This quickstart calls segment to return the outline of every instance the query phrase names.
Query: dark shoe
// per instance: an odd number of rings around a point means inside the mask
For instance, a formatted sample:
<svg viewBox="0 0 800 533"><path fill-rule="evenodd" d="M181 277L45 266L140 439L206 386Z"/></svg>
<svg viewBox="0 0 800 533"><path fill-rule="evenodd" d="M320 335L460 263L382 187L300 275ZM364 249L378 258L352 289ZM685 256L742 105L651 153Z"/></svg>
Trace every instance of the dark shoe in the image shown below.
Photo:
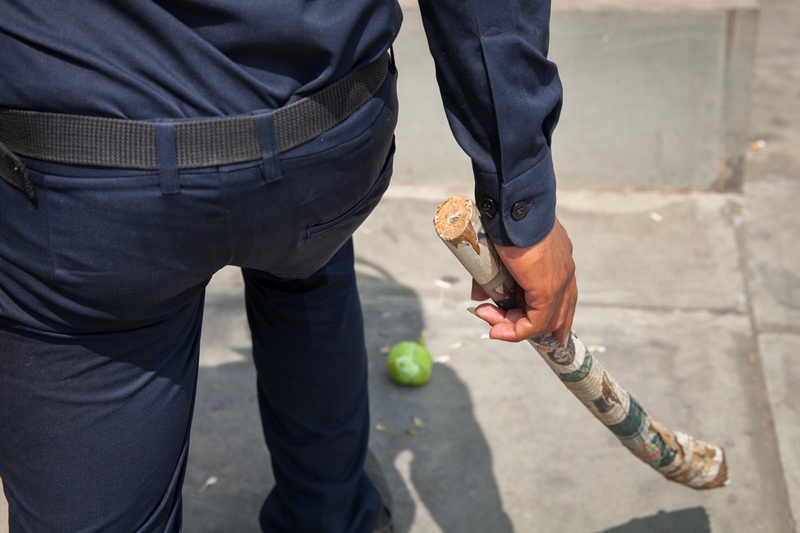
<svg viewBox="0 0 800 533"><path fill-rule="evenodd" d="M373 529L373 533L393 533L394 530L391 516L392 510L392 500L389 488L388 483L378 462L371 450L368 449L364 467L369 477L378 490L381 497L382 508Z"/></svg>

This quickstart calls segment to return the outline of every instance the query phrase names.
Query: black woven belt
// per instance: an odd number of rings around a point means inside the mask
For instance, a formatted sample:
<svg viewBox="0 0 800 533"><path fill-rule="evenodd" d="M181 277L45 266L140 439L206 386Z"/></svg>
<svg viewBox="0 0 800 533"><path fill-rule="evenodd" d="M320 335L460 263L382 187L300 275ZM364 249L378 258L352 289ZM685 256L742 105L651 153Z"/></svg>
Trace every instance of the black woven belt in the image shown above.
<svg viewBox="0 0 800 533"><path fill-rule="evenodd" d="M4 159L19 155L31 158L76 165L139 169L159 169L154 122L15 110L0 109L0 149L3 145L14 154L4 154ZM389 61L388 53L378 59L352 72L320 91L273 112L278 152L283 152L311 140L343 121L371 98L384 81ZM178 169L187 169L230 164L258 160L263 156L255 119L252 115L221 118L174 120L175 143ZM10 160L0 163L7 170L18 165Z"/></svg>

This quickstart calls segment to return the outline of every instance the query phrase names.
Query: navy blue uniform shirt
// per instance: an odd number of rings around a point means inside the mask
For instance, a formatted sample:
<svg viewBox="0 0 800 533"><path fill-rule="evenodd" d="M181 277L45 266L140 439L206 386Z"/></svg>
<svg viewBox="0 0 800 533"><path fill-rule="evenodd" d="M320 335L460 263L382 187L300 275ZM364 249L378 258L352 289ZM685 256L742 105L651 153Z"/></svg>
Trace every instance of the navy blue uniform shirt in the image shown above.
<svg viewBox="0 0 800 533"><path fill-rule="evenodd" d="M396 0L161 0L4 0L0 6L0 107L146 120L226 116L280 107L324 87L353 69L380 56L393 43L403 18ZM457 140L473 161L477 198L490 239L503 245L531 246L548 234L555 220L555 184L549 141L561 107L561 87L555 66L546 59L549 35L550 2L541 0L419 0L448 120Z"/></svg>

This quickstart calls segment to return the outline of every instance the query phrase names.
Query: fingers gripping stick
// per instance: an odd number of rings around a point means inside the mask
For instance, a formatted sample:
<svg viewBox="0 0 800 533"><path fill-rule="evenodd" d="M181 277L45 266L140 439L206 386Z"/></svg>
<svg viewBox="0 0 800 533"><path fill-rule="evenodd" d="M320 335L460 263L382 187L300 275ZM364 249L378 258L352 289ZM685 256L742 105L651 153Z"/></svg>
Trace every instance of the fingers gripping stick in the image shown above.
<svg viewBox="0 0 800 533"><path fill-rule="evenodd" d="M722 448L696 439L686 434L671 430L652 419L632 396L615 381L572 331L567 344L559 344L551 334L528 340L551 369L595 417L616 435L622 444L636 456L671 480L696 489L709 489L727 485L729 481L725 456ZM454 196L440 205L434 218L434 225L439 236L471 275L500 308L507 309L516 307L516 283L503 266L492 244L486 236L478 213L470 199L465 196Z"/></svg>

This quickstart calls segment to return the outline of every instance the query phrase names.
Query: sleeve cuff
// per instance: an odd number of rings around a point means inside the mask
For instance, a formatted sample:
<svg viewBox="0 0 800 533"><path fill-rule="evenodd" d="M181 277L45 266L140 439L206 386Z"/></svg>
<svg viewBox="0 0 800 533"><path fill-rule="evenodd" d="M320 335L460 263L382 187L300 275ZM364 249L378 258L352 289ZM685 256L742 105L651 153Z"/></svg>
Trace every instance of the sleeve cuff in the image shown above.
<svg viewBox="0 0 800 533"><path fill-rule="evenodd" d="M482 173L475 170L475 195L477 207L480 211L483 224L489 238L493 243L505 246L530 247L539 242L549 234L555 222L556 194L556 184L551 153L548 151L544 159L523 174L506 183L501 183L496 173Z"/></svg>

